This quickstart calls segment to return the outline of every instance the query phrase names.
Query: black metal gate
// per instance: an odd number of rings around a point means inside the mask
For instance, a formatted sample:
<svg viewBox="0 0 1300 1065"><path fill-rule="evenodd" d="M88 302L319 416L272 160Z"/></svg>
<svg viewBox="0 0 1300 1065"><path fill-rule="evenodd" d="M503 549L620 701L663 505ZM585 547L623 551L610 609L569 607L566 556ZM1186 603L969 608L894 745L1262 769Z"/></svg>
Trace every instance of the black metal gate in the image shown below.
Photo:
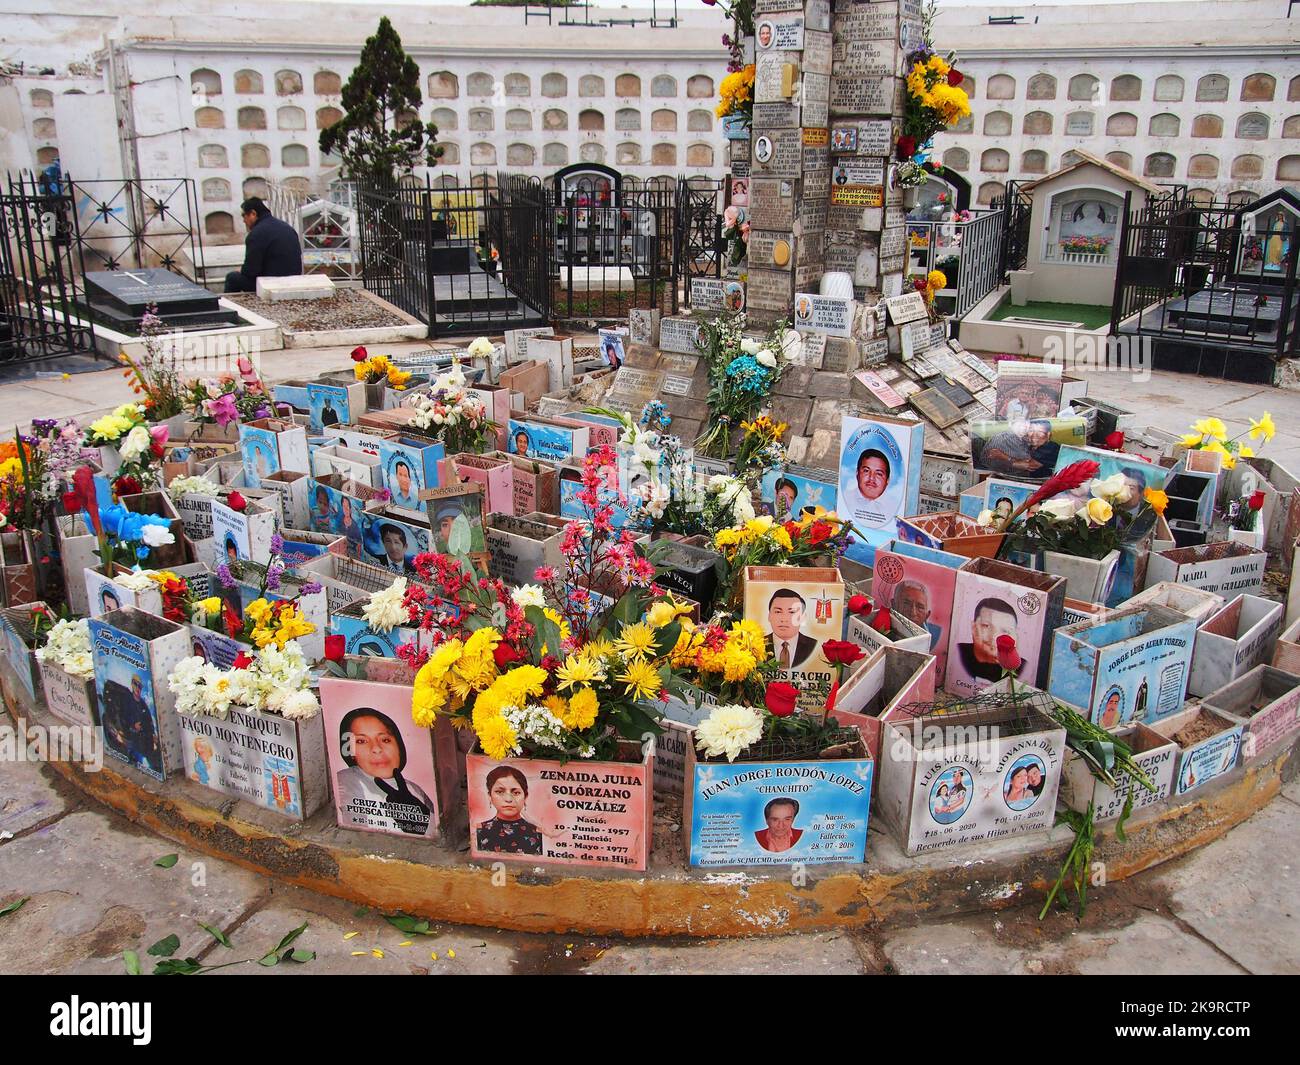
<svg viewBox="0 0 1300 1065"><path fill-rule="evenodd" d="M63 356L95 354L92 327L63 312L72 310L84 265L71 186L59 181L45 181L30 175L15 175L0 192L0 365L7 366Z"/></svg>
<svg viewBox="0 0 1300 1065"><path fill-rule="evenodd" d="M998 272L1003 281L1010 271L1023 269L1027 260L1030 232L1030 219L1032 207L1032 196L1021 188L1022 182L1008 181L1005 196L993 200L993 207L1001 206L1003 210L1003 224L1000 259Z"/></svg>

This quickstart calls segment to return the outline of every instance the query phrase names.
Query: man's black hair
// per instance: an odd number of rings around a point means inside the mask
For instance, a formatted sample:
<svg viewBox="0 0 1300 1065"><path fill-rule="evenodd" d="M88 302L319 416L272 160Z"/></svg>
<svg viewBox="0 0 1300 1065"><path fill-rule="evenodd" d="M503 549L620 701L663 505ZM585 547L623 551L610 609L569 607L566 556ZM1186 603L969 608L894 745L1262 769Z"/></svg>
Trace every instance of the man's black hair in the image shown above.
<svg viewBox="0 0 1300 1065"><path fill-rule="evenodd" d="M1004 613L1009 615L1014 619L1018 620L1015 610L1009 605L1000 599L990 597L984 599L979 602L972 616L974 618L978 617L981 610L987 609L991 611Z"/></svg>
<svg viewBox="0 0 1300 1065"><path fill-rule="evenodd" d="M799 600L802 606L806 607L806 601L802 595L793 589L783 588L776 591L769 599L769 608L774 601L779 598L794 598Z"/></svg>
<svg viewBox="0 0 1300 1065"><path fill-rule="evenodd" d="M263 200L259 197L254 196L246 199L241 203L241 213L255 212L259 219L270 215L271 212Z"/></svg>

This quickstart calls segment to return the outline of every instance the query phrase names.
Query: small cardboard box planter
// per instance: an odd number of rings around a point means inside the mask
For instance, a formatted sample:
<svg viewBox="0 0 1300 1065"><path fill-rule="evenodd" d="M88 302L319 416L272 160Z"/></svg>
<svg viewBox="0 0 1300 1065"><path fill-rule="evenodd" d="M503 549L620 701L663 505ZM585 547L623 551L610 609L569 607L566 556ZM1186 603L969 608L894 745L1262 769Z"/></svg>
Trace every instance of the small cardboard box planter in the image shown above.
<svg viewBox="0 0 1300 1065"><path fill-rule="evenodd" d="M715 696L693 685L686 684L681 695L670 695L661 720L664 731L656 737L653 781L655 794L679 796L683 795L686 776L687 749L693 744L696 726L707 716L718 701Z"/></svg>
<svg viewBox="0 0 1300 1065"><path fill-rule="evenodd" d="M1283 605L1252 595L1239 595L1202 623L1197 631L1187 693L1192 696L1204 696L1241 677L1258 665L1270 661L1283 623Z"/></svg>
<svg viewBox="0 0 1300 1065"><path fill-rule="evenodd" d="M15 695L20 701L24 710L30 710L37 701L37 693L41 687L39 664L35 657L35 649L43 642L43 638L34 635L32 622L33 614L45 612L45 604L36 602L28 604L0 609L0 646L4 659L4 675L16 682Z"/></svg>
<svg viewBox="0 0 1300 1065"><path fill-rule="evenodd" d="M508 421L509 447L512 453L534 459L552 462L580 461L586 454L589 445L591 427L568 419L543 417L538 415L526 415L517 412Z"/></svg>
<svg viewBox="0 0 1300 1065"><path fill-rule="evenodd" d="M110 755L160 780L183 768L183 755L174 694L168 689L167 676L192 649L188 628L130 607L124 607L89 622L95 673L95 685L105 749Z"/></svg>
<svg viewBox="0 0 1300 1065"><path fill-rule="evenodd" d="M1150 585L1120 604L1120 608L1148 605L1157 605L1186 614L1199 624L1219 610L1226 601L1223 596L1188 585L1167 581L1163 581Z"/></svg>
<svg viewBox="0 0 1300 1065"><path fill-rule="evenodd" d="M323 727L337 821L339 827L416 839L431 839L446 831L459 803L460 780L455 738L447 717L439 717L433 729L418 728L411 719L411 684L326 677L320 681Z"/></svg>
<svg viewBox="0 0 1300 1065"><path fill-rule="evenodd" d="M444 485L454 484L458 481L473 481L482 485L485 493L485 510L505 514L513 513L514 501L514 467L507 459L484 455L459 453L441 461L440 483Z"/></svg>
<svg viewBox="0 0 1300 1065"><path fill-rule="evenodd" d="M1149 790L1138 783L1126 772L1116 769L1112 773L1120 787L1115 788L1094 776L1084 759L1067 746L1065 764L1061 780L1060 799L1069 808L1082 812L1086 811L1089 803L1093 804L1095 821L1105 821L1119 817L1131 793L1134 811L1153 805L1168 797L1172 789L1178 758L1178 748L1173 742L1145 725L1137 724L1113 732L1115 736L1130 746L1134 762L1144 771L1154 790Z"/></svg>
<svg viewBox="0 0 1300 1065"><path fill-rule="evenodd" d="M291 419L267 418L241 424L239 430L239 447L247 484L256 486L261 478L281 470L310 474L311 468L306 428Z"/></svg>
<svg viewBox="0 0 1300 1065"><path fill-rule="evenodd" d="M1232 720L1204 706L1196 705L1166 718L1152 726L1154 731L1176 743L1180 752L1173 793L1181 796L1234 769L1239 759L1244 724L1239 720Z"/></svg>
<svg viewBox="0 0 1300 1065"><path fill-rule="evenodd" d="M59 539L60 563L63 571L65 592L71 614L84 617L89 613L84 574L85 570L99 566L98 539L81 514L67 514L56 516L56 528Z"/></svg>
<svg viewBox="0 0 1300 1065"><path fill-rule="evenodd" d="M652 791L654 757L649 744L644 751L635 743L621 745L620 751L629 761L559 761L519 758L496 760L483 755L476 746L466 757L470 855L474 860L493 862L501 859L525 862L645 870L651 845L653 804Z"/></svg>
<svg viewBox="0 0 1300 1065"><path fill-rule="evenodd" d="M995 558L1003 540L1003 533L991 533L973 519L954 511L942 511L937 513L897 519L898 540L970 558Z"/></svg>
<svg viewBox="0 0 1300 1065"><path fill-rule="evenodd" d="M1041 708L1051 704L1041 696L1025 696L1017 706L1006 695L1000 708L960 713L887 720L882 731L882 769L878 811L908 856L956 845L1015 836L1052 828L1065 744L1065 730Z"/></svg>
<svg viewBox="0 0 1300 1065"><path fill-rule="evenodd" d="M280 498L284 525L301 529L309 524L309 510L308 491L311 477L301 472L281 470L261 479L260 484L263 489L277 493Z"/></svg>
<svg viewBox="0 0 1300 1065"><path fill-rule="evenodd" d="M489 555L489 573L509 585L516 586L535 582L534 573L539 566L562 567L563 557L560 551L561 529L546 523L527 518L492 512L486 516L484 523L484 536Z"/></svg>
<svg viewBox="0 0 1300 1065"><path fill-rule="evenodd" d="M831 713L842 725L859 728L871 758L879 760L882 722L898 715L902 708L930 702L934 699L937 688L935 657L928 654L887 645L856 665L837 694L835 706Z"/></svg>
<svg viewBox="0 0 1300 1065"><path fill-rule="evenodd" d="M846 728L843 742L822 752L793 750L783 755L773 744L770 758L742 757L735 762L699 760L692 742L687 749L686 776L689 785L684 801L683 824L689 826L688 863L693 867L817 864L865 861L870 806L875 767L860 736Z"/></svg>
<svg viewBox="0 0 1300 1065"><path fill-rule="evenodd" d="M493 452L487 457L508 459L513 469L512 491L514 499L510 513L520 516L533 512L559 513L559 478L558 469L550 463L501 452Z"/></svg>
<svg viewBox="0 0 1300 1065"><path fill-rule="evenodd" d="M397 657L398 648L407 645L420 646L422 639L421 629L409 626L396 626L386 632L373 630L362 614L368 596L330 614L329 628L332 633L343 636L345 640L345 654L378 657Z"/></svg>
<svg viewBox="0 0 1300 1065"><path fill-rule="evenodd" d="M1238 543L1224 541L1195 547L1178 548L1150 554L1146 576L1146 587L1161 581L1185 584L1228 597L1244 592L1259 592L1267 560L1266 553Z"/></svg>
<svg viewBox="0 0 1300 1065"><path fill-rule="evenodd" d="M849 615L846 620L845 638L870 654L885 646L892 646L907 650L929 654L932 636L928 630L920 627L900 612L890 610L889 633L881 633L871 623L877 612L874 608L865 615Z"/></svg>
<svg viewBox="0 0 1300 1065"><path fill-rule="evenodd" d="M177 715L183 750L185 775L193 781L223 795L241 799L295 821L305 820L329 801L328 771L321 714L304 721L288 720L280 715L232 705L226 717Z"/></svg>
<svg viewBox="0 0 1300 1065"><path fill-rule="evenodd" d="M1296 621L1288 626L1280 635L1275 647L1271 663L1276 668L1300 675L1300 621Z"/></svg>
<svg viewBox="0 0 1300 1065"><path fill-rule="evenodd" d="M1277 743L1291 740L1300 730L1300 676L1262 664L1241 677L1206 696L1203 705L1207 709L1246 723L1243 735L1240 757L1242 765L1261 758Z"/></svg>
<svg viewBox="0 0 1300 1065"><path fill-rule="evenodd" d="M98 711L93 677L85 678L74 676L52 662L37 662L47 708L57 717L74 725L92 727L98 724Z"/></svg>
<svg viewBox="0 0 1300 1065"><path fill-rule="evenodd" d="M917 615L924 611L924 625L930 636L928 650L936 656L938 682L941 687L946 677L949 632L951 625L957 571L968 563L968 557L894 539L877 550L871 585L877 605L889 605L894 618L907 609Z"/></svg>
<svg viewBox="0 0 1300 1065"><path fill-rule="evenodd" d="M152 569L166 569L185 564L189 560L186 554L184 525L170 496L164 491L150 491L120 497L119 501L128 512L165 518L170 522L168 528L174 538L174 543L151 549L147 563Z"/></svg>
<svg viewBox="0 0 1300 1065"><path fill-rule="evenodd" d="M1014 635L1022 663L1016 678L1040 688L1046 687L1052 633L1060 621L1065 595L1065 581L1059 577L985 558L974 559L957 572L944 689L959 695L969 695L1001 679L1003 671L996 661L996 635Z"/></svg>
<svg viewBox="0 0 1300 1065"><path fill-rule="evenodd" d="M311 476L318 479L334 474L374 487L380 487L380 458L339 444L313 447L311 454Z"/></svg>
<svg viewBox="0 0 1300 1065"><path fill-rule="evenodd" d="M1105 619L1057 628L1053 635L1048 689L1053 696L1078 708L1091 721L1108 730L1135 721L1154 721L1179 711L1185 699L1196 634L1196 623L1185 615L1157 606L1141 606L1107 612Z"/></svg>

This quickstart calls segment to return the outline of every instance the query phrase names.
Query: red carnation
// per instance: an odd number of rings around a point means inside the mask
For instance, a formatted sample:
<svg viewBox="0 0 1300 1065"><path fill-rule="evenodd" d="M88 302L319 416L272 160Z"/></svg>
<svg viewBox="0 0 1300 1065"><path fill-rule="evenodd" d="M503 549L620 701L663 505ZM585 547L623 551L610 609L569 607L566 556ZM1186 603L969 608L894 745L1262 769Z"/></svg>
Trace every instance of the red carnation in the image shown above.
<svg viewBox="0 0 1300 1065"><path fill-rule="evenodd" d="M164 454L164 449L163 444L155 440L151 443L150 448L151 454L156 458L162 458Z"/></svg>
<svg viewBox="0 0 1300 1065"><path fill-rule="evenodd" d="M822 646L823 652L827 662L833 665L850 665L866 657L864 651L856 644L847 641L833 640L826 640Z"/></svg>
<svg viewBox="0 0 1300 1065"><path fill-rule="evenodd" d="M343 661L346 645L345 637L339 633L335 635L327 635L324 640L324 657L330 661Z"/></svg>
<svg viewBox="0 0 1300 1065"><path fill-rule="evenodd" d="M359 363L365 361L368 357L367 349L363 346L359 346L350 351L350 358L355 362Z"/></svg>
<svg viewBox="0 0 1300 1065"><path fill-rule="evenodd" d="M524 659L525 655L510 644L503 641L497 645L493 652L494 660L498 669L503 670L510 664Z"/></svg>
<svg viewBox="0 0 1300 1065"><path fill-rule="evenodd" d="M915 152L916 146L916 137L909 135L901 135L896 142L896 150L897 158L901 161L905 161L911 159Z"/></svg>
<svg viewBox="0 0 1300 1065"><path fill-rule="evenodd" d="M951 86L956 87L961 85L964 80L964 75L954 68L950 68L947 75L947 83Z"/></svg>
<svg viewBox="0 0 1300 1065"><path fill-rule="evenodd" d="M787 717L794 713L799 692L797 687L785 682L778 681L768 684L765 693L765 704L770 713L777 717Z"/></svg>
<svg viewBox="0 0 1300 1065"><path fill-rule="evenodd" d="M246 669L250 667L254 661L253 657L242 651L236 657L232 664L233 668L240 669Z"/></svg>
<svg viewBox="0 0 1300 1065"><path fill-rule="evenodd" d="M871 609L872 605L870 600L866 595L860 594L856 594L849 597L847 603L847 607L850 612L856 614L865 614Z"/></svg>
<svg viewBox="0 0 1300 1065"><path fill-rule="evenodd" d="M228 497L226 505L233 510L241 513L245 511L247 507L247 502L243 496L237 491L232 491Z"/></svg>
<svg viewBox="0 0 1300 1065"><path fill-rule="evenodd" d="M996 639L996 643L999 664L1002 669L1013 673L1019 670L1023 661L1017 650L1015 638L1009 635L999 635Z"/></svg>
<svg viewBox="0 0 1300 1065"><path fill-rule="evenodd" d="M810 545L816 546L832 536L832 529L828 522L818 520L814 522L810 528L809 533Z"/></svg>
<svg viewBox="0 0 1300 1065"><path fill-rule="evenodd" d="M62 498L65 511L69 514L76 514L81 508L81 503L79 495L75 492L65 492Z"/></svg>
<svg viewBox="0 0 1300 1065"><path fill-rule="evenodd" d="M1248 504L1249 509L1253 511L1260 511L1264 505L1265 495L1264 491L1256 491L1249 497Z"/></svg>
<svg viewBox="0 0 1300 1065"><path fill-rule="evenodd" d="M1096 461L1082 460L1071 464L1056 473L1041 486L1018 511L1022 511L1034 506L1043 501L1064 492L1070 491L1097 476L1100 468Z"/></svg>
<svg viewBox="0 0 1300 1065"><path fill-rule="evenodd" d="M1117 451L1121 451L1124 445L1125 437L1122 431L1117 430L1107 435L1105 439L1105 447L1110 450Z"/></svg>

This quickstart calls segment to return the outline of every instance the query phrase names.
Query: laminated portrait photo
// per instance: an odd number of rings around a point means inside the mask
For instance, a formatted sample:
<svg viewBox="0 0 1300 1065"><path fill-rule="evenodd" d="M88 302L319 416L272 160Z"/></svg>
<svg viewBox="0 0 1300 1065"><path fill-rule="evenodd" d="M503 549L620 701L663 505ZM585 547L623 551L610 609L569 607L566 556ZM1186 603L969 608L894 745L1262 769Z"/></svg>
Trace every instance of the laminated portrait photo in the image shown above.
<svg viewBox="0 0 1300 1065"><path fill-rule="evenodd" d="M855 529L847 554L853 560L871 566L877 549L894 537L896 518L916 513L919 507L921 458L924 442L924 428L921 422L877 416L872 418L845 417L842 422L836 512L840 518L852 522Z"/></svg>
<svg viewBox="0 0 1300 1065"><path fill-rule="evenodd" d="M975 469L1022 480L1044 480L1056 470L1060 453L1067 445L1081 446L1086 442L1086 420L1080 417L1063 418L1034 418L1011 421L995 420L980 420L970 422L970 437L972 460Z"/></svg>
<svg viewBox="0 0 1300 1065"><path fill-rule="evenodd" d="M482 483L466 481L425 493L425 506L432 533L433 550L439 553L465 553L471 555L484 555L487 550L484 528L484 489ZM461 516L467 522L469 535L468 548L462 552L451 552L450 542L455 522Z"/></svg>
<svg viewBox="0 0 1300 1065"><path fill-rule="evenodd" d="M798 521L805 516L813 514L819 506L828 511L835 509L836 499L835 473L828 471L788 466L768 470L760 482L761 511L781 521Z"/></svg>
<svg viewBox="0 0 1300 1065"><path fill-rule="evenodd" d="M817 709L824 706L835 672L821 649L826 640L838 640L842 637L844 601L842 578L836 569L808 567L747 567L744 580L744 617L758 624L763 631L768 654L777 661L778 668L772 679L788 682L799 688L799 707L805 709Z"/></svg>
<svg viewBox="0 0 1300 1065"><path fill-rule="evenodd" d="M997 419L1010 422L1039 418L1053 418L1059 415L1062 405L1062 366L1037 362L1019 362L1011 360L1000 360L997 367L995 414Z"/></svg>
<svg viewBox="0 0 1300 1065"><path fill-rule="evenodd" d="M327 752L337 818L339 827L413 838L431 838L437 836L439 817L433 755L433 731L415 726L411 719L409 686L327 677L321 680L320 691Z"/></svg>
<svg viewBox="0 0 1300 1065"><path fill-rule="evenodd" d="M387 513L368 513L362 545L362 560L386 570L394 575L418 576L414 564L414 557L431 550L430 530L426 527L402 520Z"/></svg>
<svg viewBox="0 0 1300 1065"><path fill-rule="evenodd" d="M929 634L930 644L927 650L936 657L939 684L944 682L957 572L970 560L939 550L895 540L878 550L873 575L872 593L878 606L888 606L895 615L902 615Z"/></svg>

